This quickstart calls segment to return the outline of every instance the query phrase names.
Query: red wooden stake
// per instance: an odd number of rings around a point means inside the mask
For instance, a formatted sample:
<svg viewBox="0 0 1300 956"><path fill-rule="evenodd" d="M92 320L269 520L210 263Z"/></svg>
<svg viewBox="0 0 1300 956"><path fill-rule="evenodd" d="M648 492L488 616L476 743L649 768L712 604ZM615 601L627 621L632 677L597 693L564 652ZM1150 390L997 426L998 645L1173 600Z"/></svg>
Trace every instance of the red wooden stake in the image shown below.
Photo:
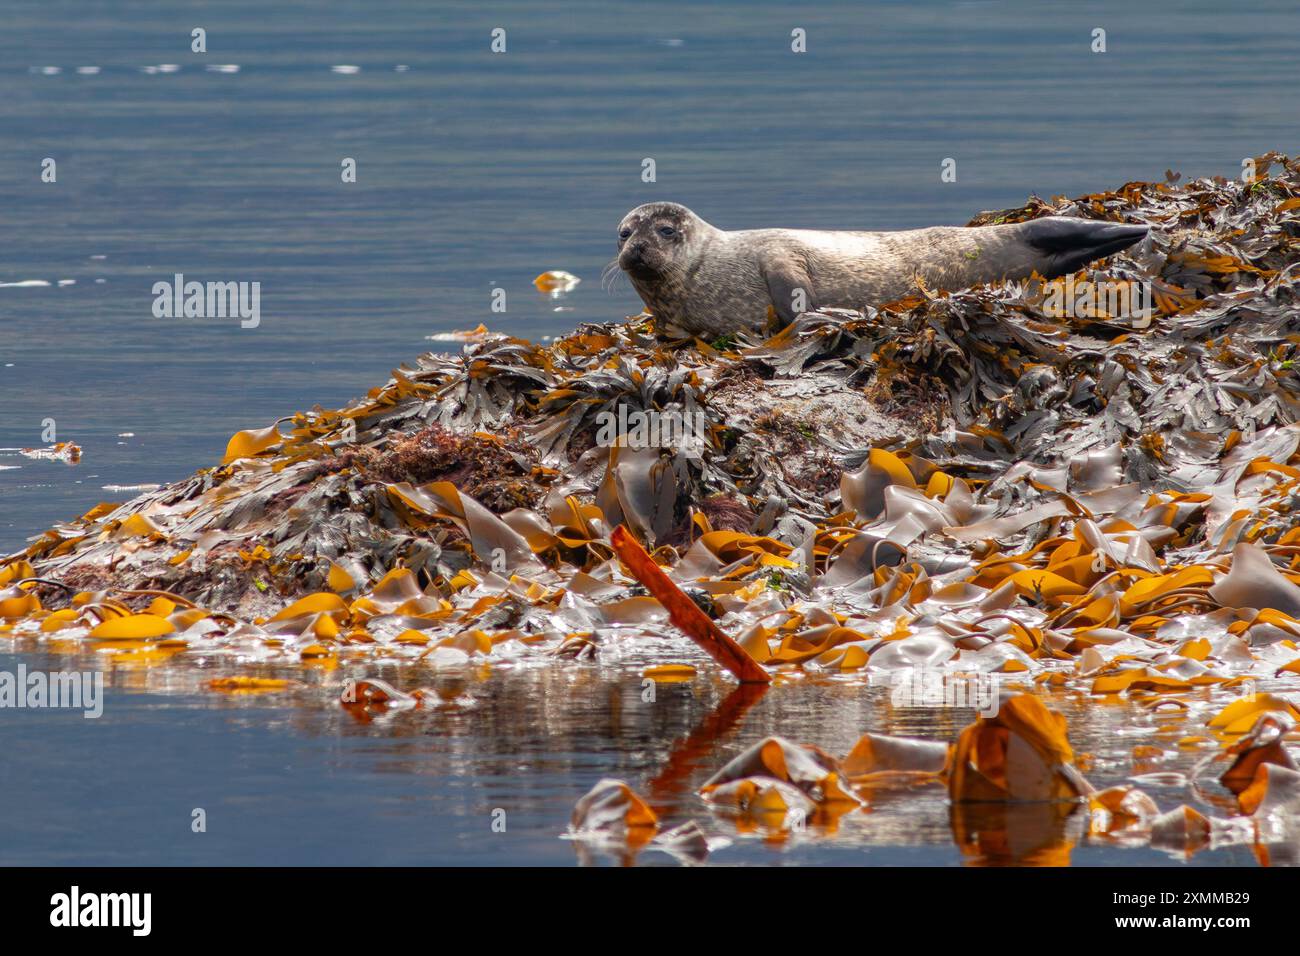
<svg viewBox="0 0 1300 956"><path fill-rule="evenodd" d="M611 534L611 543L614 551L629 571L668 612L671 623L689 636L717 662L744 683L770 683L772 677L743 648L724 632L665 574L624 526L620 525Z"/></svg>

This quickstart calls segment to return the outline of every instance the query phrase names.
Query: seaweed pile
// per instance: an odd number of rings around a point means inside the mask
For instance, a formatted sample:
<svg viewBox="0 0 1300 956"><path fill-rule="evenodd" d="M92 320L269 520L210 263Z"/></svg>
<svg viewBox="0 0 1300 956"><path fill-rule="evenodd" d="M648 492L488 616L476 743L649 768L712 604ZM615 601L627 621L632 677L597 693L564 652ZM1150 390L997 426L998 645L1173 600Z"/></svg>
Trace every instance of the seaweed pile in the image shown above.
<svg viewBox="0 0 1300 956"><path fill-rule="evenodd" d="M1010 282L949 293L925 289L875 310L810 312L769 338L734 335L712 342L658 338L652 316L586 327L545 346L480 329L463 334L460 354L425 354L345 409L315 409L232 437L222 464L122 504L106 503L49 530L0 564L0 633L82 644L111 652L113 663L159 665L193 650L229 664L228 688L256 687L250 664L392 661L443 667L479 658L598 660L644 634L670 634L665 610L615 556L610 535L622 524L645 543L653 558L711 619L769 671L880 675L913 668L1000 675L1025 685L1165 701L1209 690L1217 708L1244 687L1294 691L1300 678L1300 424L1300 162L1274 153L1258 158L1254 183L1209 179L1126 184L1118 190L979 215L972 225L1058 214L1150 224L1152 236L1077 281L1144 284L1152 293L1149 325L1096 308L1066 316L1046 307L1042 282ZM692 446L608 437L608 419L672 414L699 425ZM1290 737L1294 709L1265 714Z"/></svg>

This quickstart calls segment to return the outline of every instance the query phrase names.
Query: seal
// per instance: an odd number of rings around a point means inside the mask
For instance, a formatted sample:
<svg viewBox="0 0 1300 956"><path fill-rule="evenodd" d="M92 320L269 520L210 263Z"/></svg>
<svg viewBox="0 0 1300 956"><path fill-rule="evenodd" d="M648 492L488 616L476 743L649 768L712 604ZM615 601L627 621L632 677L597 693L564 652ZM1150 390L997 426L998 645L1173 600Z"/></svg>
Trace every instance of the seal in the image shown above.
<svg viewBox="0 0 1300 956"><path fill-rule="evenodd" d="M1027 278L1035 271L1047 279L1068 275L1092 261L1120 251L1146 237L1148 227L1065 217L1044 217L1021 223L968 227L937 227L895 232L820 231L791 229L721 230L678 203L658 202L637 206L619 223L617 261L655 320L710 339L740 330L760 331L768 324L769 306L786 325L802 313L822 307L864 308L902 299L921 283L931 290L956 290L980 283Z"/></svg>

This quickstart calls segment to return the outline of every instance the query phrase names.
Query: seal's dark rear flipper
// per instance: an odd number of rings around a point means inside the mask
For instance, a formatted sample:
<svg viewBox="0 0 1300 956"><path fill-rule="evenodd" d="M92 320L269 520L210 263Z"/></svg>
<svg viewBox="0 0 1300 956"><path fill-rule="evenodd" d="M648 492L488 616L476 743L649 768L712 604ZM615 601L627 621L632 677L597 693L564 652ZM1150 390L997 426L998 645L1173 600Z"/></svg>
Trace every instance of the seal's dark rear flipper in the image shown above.
<svg viewBox="0 0 1300 956"><path fill-rule="evenodd" d="M1045 278L1055 278L1073 273L1088 263L1124 249L1143 239L1148 234L1148 227L1143 225L1114 224L1082 219L1051 217L1031 221L1025 224L1025 240L1034 251L1038 270Z"/></svg>

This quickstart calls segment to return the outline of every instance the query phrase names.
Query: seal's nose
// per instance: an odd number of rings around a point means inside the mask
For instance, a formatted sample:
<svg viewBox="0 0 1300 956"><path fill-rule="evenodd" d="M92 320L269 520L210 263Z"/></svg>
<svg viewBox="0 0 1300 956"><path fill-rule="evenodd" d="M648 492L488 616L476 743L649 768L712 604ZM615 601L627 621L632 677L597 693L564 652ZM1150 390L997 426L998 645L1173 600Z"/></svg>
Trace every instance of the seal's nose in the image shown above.
<svg viewBox="0 0 1300 956"><path fill-rule="evenodd" d="M643 240L629 241L625 246L620 259L624 268L639 266L645 264L644 254L648 244Z"/></svg>

